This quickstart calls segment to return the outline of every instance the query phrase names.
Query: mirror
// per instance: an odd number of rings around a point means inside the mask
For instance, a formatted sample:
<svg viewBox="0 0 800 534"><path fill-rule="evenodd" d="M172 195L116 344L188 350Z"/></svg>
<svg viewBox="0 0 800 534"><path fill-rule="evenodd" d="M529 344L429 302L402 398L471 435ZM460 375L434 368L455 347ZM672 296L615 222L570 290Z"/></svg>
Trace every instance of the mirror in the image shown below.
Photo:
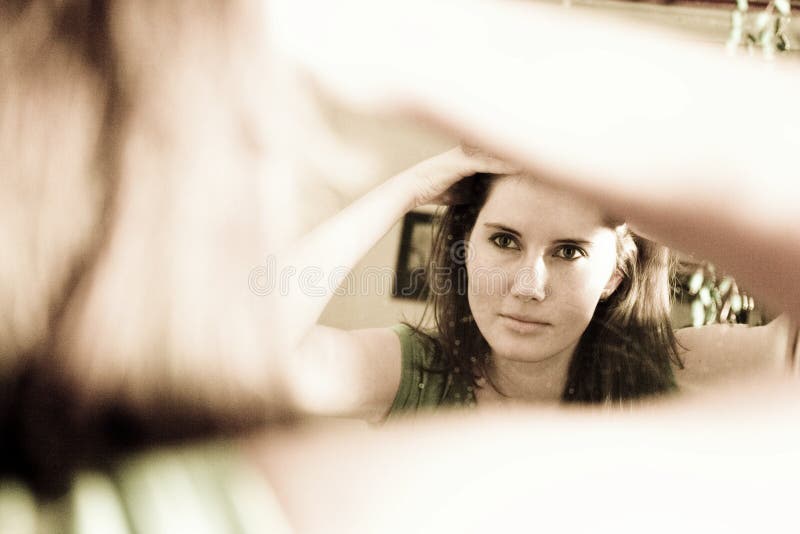
<svg viewBox="0 0 800 534"><path fill-rule="evenodd" d="M432 241L431 233L424 229L433 217L433 208L422 208L407 215L363 258L348 278L348 283L326 308L321 318L321 324L344 329L385 327L404 320L414 324L421 320L425 309L421 282L424 278L421 267L428 262L421 257ZM792 61L796 50L791 44L795 38L796 28L782 12L783 4L756 5L708 4L703 5L614 2L572 2L563 9L579 12L601 11L681 33L688 42L700 42L727 49L731 55L758 56L767 60ZM377 119L351 112L323 100L319 101L326 130L351 154L369 154L366 173L331 171L344 179L327 181L321 188L331 201L328 212L332 214L385 178L457 143L458 139L442 137L420 124L402 120ZM745 324L753 327L769 323L777 314L758 300L745 285L741 285L722 268L696 255L676 252L681 261L676 271L672 324L674 328L729 323ZM779 374L794 366L794 338L788 328L775 333L776 342L764 356L767 374ZM751 360L738 372L743 380L753 375L759 356L751 353ZM718 363L725 380L732 378L733 359ZM766 37L765 23L774 31L771 38ZM305 192L316 187L305 184Z"/></svg>

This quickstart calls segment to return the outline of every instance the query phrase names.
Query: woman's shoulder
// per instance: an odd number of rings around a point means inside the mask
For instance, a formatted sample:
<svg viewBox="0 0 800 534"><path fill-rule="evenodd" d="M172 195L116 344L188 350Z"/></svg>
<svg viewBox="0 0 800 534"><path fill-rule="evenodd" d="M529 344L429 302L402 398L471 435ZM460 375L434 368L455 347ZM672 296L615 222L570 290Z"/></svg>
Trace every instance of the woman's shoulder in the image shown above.
<svg viewBox="0 0 800 534"><path fill-rule="evenodd" d="M392 328L400 338L402 354L402 368L400 385L388 416L425 409L435 408L446 402L446 397L452 377L443 369L443 358L435 336L424 331L405 324L398 324Z"/></svg>
<svg viewBox="0 0 800 534"><path fill-rule="evenodd" d="M723 324L684 328L675 331L675 335L679 345L679 353L684 367L675 369L676 380L681 388L717 383L722 383L785 373L791 344L790 338L793 329L787 319L779 318L764 326L731 325Z"/></svg>
<svg viewBox="0 0 800 534"><path fill-rule="evenodd" d="M414 327L406 323L400 323L390 328L397 334L400 339L404 360L408 359L408 363L412 364L413 366L427 369L441 366L441 352L439 343L435 334L429 331L424 330L418 327Z"/></svg>

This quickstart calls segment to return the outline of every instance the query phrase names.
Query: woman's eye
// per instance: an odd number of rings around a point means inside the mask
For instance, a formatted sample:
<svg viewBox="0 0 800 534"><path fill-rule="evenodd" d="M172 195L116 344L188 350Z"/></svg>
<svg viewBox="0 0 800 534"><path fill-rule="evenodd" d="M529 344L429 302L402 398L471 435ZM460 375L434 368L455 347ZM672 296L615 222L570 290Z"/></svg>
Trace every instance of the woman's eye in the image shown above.
<svg viewBox="0 0 800 534"><path fill-rule="evenodd" d="M554 255L561 258L568 260L573 260L578 258L587 256L586 252L582 249L580 247L568 245L564 245L557 249Z"/></svg>
<svg viewBox="0 0 800 534"><path fill-rule="evenodd" d="M515 238L509 234L494 234L490 239L496 246L502 249L520 249Z"/></svg>

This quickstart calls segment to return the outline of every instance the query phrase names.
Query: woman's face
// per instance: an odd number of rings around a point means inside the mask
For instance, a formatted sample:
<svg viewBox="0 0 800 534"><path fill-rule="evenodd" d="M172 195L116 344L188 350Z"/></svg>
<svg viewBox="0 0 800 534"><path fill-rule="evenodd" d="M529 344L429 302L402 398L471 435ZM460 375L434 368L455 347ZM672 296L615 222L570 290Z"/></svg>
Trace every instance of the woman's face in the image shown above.
<svg viewBox="0 0 800 534"><path fill-rule="evenodd" d="M600 298L617 287L619 278L616 274L616 235L614 230L604 225L601 212L592 205L538 183L529 177L507 176L494 182L469 238L469 252L466 263L469 283L468 300L477 326L492 349L493 356L521 362L539 362L558 355L570 357L591 319Z"/></svg>

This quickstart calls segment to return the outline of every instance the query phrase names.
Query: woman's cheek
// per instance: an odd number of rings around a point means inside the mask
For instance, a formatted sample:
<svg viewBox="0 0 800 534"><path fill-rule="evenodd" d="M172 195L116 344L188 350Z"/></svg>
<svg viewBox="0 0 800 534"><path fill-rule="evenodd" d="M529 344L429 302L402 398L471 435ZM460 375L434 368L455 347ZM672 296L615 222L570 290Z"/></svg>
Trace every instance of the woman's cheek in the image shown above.
<svg viewBox="0 0 800 534"><path fill-rule="evenodd" d="M588 303L596 303L613 272L613 266L606 265L605 261L597 261L587 260L585 264L578 266L578 268L571 270L569 274L571 279L570 286L578 293L585 298Z"/></svg>
<svg viewBox="0 0 800 534"><path fill-rule="evenodd" d="M590 320L593 315L603 287L598 284L598 280L593 280L589 277L583 276L572 276L559 281L557 288L553 288L553 297L558 298L564 304L560 307L563 314L568 316L569 320L581 324Z"/></svg>

